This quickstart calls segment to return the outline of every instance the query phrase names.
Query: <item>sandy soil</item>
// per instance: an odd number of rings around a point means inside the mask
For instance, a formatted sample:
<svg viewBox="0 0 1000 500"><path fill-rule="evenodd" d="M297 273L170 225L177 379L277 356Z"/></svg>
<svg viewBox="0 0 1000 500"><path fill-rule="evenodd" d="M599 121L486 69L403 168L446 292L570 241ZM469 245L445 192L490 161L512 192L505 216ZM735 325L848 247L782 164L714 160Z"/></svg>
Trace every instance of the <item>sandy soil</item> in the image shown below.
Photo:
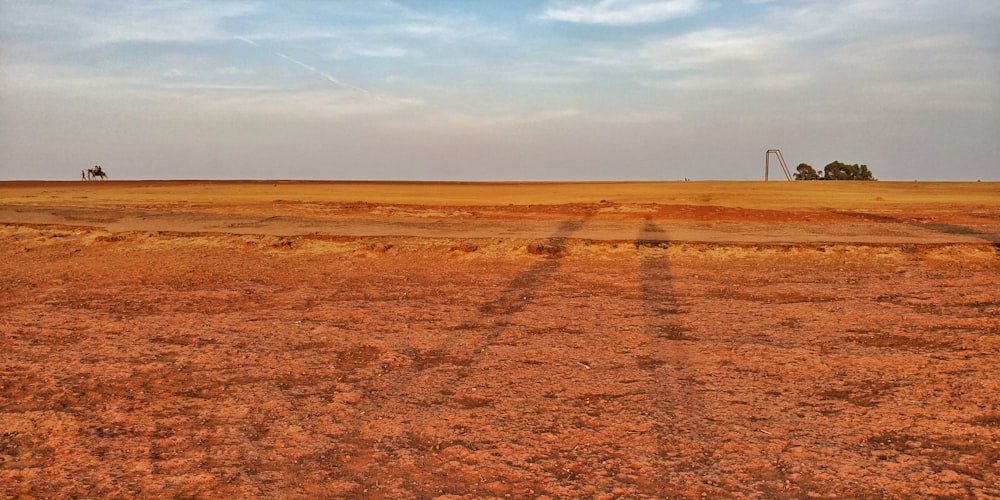
<svg viewBox="0 0 1000 500"><path fill-rule="evenodd" d="M1000 223L1000 185L989 183L694 183L462 184L237 182L0 183L0 497L590 498L1000 498Z"/></svg>

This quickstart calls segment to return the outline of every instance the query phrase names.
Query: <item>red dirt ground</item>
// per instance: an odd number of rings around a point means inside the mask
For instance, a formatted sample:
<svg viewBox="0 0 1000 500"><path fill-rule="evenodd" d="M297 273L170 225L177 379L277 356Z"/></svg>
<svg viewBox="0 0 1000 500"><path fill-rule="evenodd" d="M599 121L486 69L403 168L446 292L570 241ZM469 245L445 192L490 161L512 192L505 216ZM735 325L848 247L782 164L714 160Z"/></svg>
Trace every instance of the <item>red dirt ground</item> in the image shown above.
<svg viewBox="0 0 1000 500"><path fill-rule="evenodd" d="M909 201L882 211L845 205L798 209L776 207L736 208L727 197L698 201L603 200L548 204L455 204L298 200L182 202L173 195L142 201L111 194L101 202L67 198L23 201L9 188L0 203L0 497L563 498L1000 498L1000 210L994 205L919 205Z"/></svg>

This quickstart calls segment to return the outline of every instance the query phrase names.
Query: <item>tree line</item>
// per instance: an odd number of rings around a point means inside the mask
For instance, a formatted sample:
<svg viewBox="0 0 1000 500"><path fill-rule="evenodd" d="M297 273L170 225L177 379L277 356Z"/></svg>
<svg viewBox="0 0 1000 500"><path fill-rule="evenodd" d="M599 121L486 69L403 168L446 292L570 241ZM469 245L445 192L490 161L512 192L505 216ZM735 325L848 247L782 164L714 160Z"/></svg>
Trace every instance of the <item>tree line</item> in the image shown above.
<svg viewBox="0 0 1000 500"><path fill-rule="evenodd" d="M834 161L824 167L821 172L816 170L810 165L806 163L800 163L797 167L794 176L794 180L850 180L873 181L877 180L869 169L867 165L850 164L845 164L839 161Z"/></svg>

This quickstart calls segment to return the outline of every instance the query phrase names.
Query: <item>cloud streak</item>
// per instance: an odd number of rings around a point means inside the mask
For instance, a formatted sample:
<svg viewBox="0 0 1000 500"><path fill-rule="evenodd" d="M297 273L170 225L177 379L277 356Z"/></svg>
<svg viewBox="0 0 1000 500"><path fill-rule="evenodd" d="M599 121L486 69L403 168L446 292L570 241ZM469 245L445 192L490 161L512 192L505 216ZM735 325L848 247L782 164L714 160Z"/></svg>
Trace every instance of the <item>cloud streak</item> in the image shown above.
<svg viewBox="0 0 1000 500"><path fill-rule="evenodd" d="M303 68L314 74L319 76L341 88L357 92L366 96L382 100L380 96L366 89L351 85L340 80L330 74L319 70L315 67L307 64L290 56L281 52L271 51L274 55ZM237 39L257 48L262 48L261 45L245 37L237 37Z"/></svg>
<svg viewBox="0 0 1000 500"><path fill-rule="evenodd" d="M543 20L596 25L625 26L658 23L695 14L702 8L702 0L600 0L595 3L573 2L560 2L546 9L539 18Z"/></svg>

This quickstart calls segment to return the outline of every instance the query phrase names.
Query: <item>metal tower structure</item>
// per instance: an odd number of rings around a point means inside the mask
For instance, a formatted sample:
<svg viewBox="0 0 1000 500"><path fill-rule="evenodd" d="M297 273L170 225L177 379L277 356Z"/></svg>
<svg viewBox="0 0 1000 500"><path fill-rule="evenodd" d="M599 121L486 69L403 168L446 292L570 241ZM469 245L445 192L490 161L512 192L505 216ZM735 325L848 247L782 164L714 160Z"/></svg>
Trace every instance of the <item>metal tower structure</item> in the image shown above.
<svg viewBox="0 0 1000 500"><path fill-rule="evenodd" d="M788 181L792 181L793 178L781 153L780 149L769 149L766 151L765 162L765 182L769 180L769 168L770 158L773 153L779 161Z"/></svg>

